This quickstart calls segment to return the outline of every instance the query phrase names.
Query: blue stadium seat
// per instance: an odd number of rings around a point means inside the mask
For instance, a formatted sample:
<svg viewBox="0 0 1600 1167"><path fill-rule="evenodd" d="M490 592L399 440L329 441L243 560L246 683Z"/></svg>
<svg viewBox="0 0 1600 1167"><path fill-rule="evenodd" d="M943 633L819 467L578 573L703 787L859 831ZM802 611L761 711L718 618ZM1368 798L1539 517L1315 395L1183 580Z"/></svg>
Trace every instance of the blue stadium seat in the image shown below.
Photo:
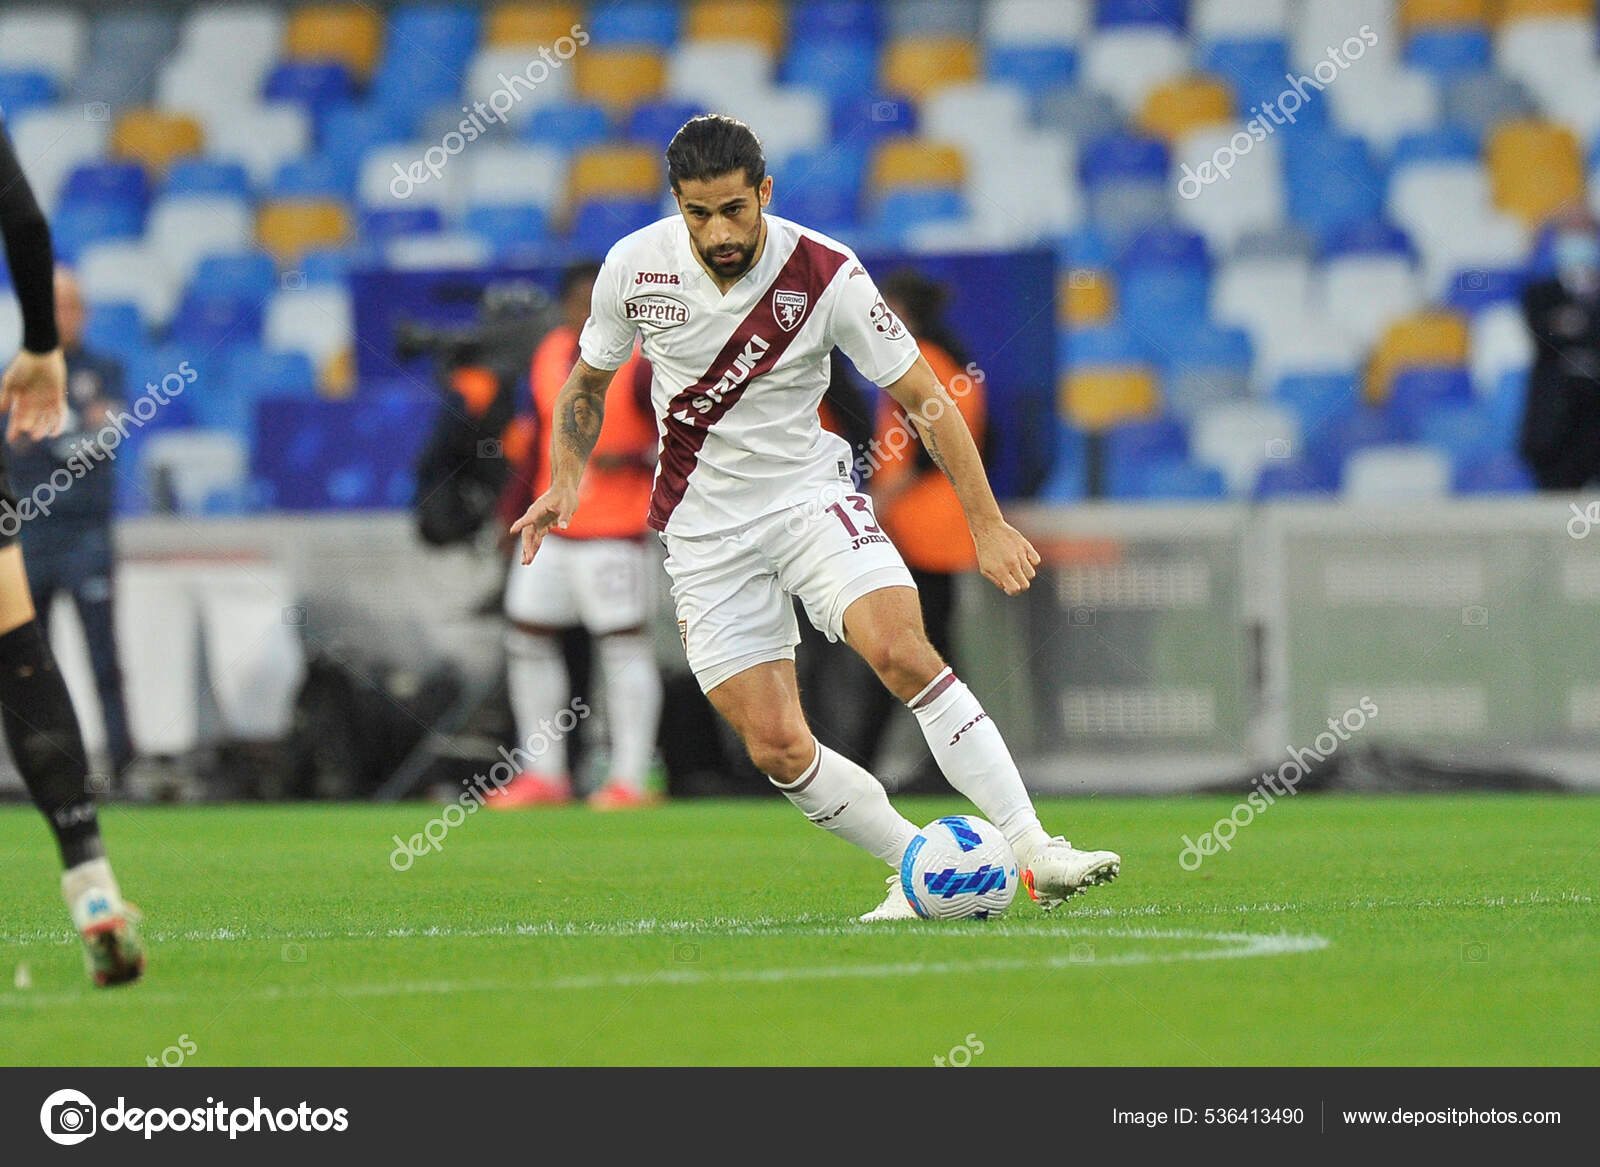
<svg viewBox="0 0 1600 1167"><path fill-rule="evenodd" d="M1414 257L1414 250L1408 235L1403 230L1377 218L1350 223L1330 231L1323 239L1320 254L1324 260L1355 254L1389 254L1407 257Z"/></svg>
<svg viewBox="0 0 1600 1167"><path fill-rule="evenodd" d="M169 338L172 343L193 347L203 351L212 351L224 343L254 342L259 338L262 320L261 302L211 292L202 285L196 283L182 299L170 327Z"/></svg>
<svg viewBox="0 0 1600 1167"><path fill-rule="evenodd" d="M1391 169L1397 171L1407 166L1420 163L1464 161L1473 162L1478 161L1481 151L1480 142L1472 132L1464 127L1455 125L1445 125L1431 130L1414 132L1403 135L1396 143L1391 153Z"/></svg>
<svg viewBox="0 0 1600 1167"><path fill-rule="evenodd" d="M1473 394L1470 376L1466 369L1452 366L1406 368L1396 374L1384 408L1397 430L1407 440L1418 440L1424 417L1445 405L1470 403Z"/></svg>
<svg viewBox="0 0 1600 1167"><path fill-rule="evenodd" d="M784 83L814 90L831 102L872 91L877 81L878 49L876 41L865 36L809 37L793 42L783 63L780 74Z"/></svg>
<svg viewBox="0 0 1600 1167"><path fill-rule="evenodd" d="M612 127L607 111L599 104L573 101L551 104L536 109L525 124L522 136L526 141L548 145L566 151L574 151L583 147L604 142L611 136Z"/></svg>
<svg viewBox="0 0 1600 1167"><path fill-rule="evenodd" d="M1088 492L1088 439L1085 434L1062 419L1057 419L1055 427L1056 440L1049 476L1036 495L1041 501L1062 502L1078 501L1086 497Z"/></svg>
<svg viewBox="0 0 1600 1167"><path fill-rule="evenodd" d="M151 197L151 188L147 172L142 166L131 162L99 162L77 166L67 176L59 197L60 205L64 207L79 203L105 203L137 206L142 214L148 207Z"/></svg>
<svg viewBox="0 0 1600 1167"><path fill-rule="evenodd" d="M597 199L585 202L577 209L569 239L570 244L579 255L603 257L620 238L648 225L661 217L659 202L647 199Z"/></svg>
<svg viewBox="0 0 1600 1167"><path fill-rule="evenodd" d="M1448 306L1471 314L1496 304L1519 301L1522 290L1527 281L1526 273L1520 269L1471 269L1458 272L1452 281L1446 297Z"/></svg>
<svg viewBox="0 0 1600 1167"><path fill-rule="evenodd" d="M1096 25L1102 28L1139 24L1154 24L1166 26L1181 33L1186 27L1187 0L1100 0L1096 7Z"/></svg>
<svg viewBox="0 0 1600 1167"><path fill-rule="evenodd" d="M651 0L603 0L590 6L586 23L592 44L599 46L640 45L669 50L676 42L678 36L679 14L678 5L662 5Z"/></svg>
<svg viewBox="0 0 1600 1167"><path fill-rule="evenodd" d="M279 284L272 256L261 250L247 253L208 256L201 260L191 282L191 287L220 298L231 298L248 302L263 303Z"/></svg>
<svg viewBox="0 0 1600 1167"><path fill-rule="evenodd" d="M436 393L421 391L362 394L343 401L266 397L256 404L255 439L252 448L252 476L263 484L262 501L268 506L290 510L391 508L410 506L415 492L415 463L440 407Z"/></svg>
<svg viewBox="0 0 1600 1167"><path fill-rule="evenodd" d="M965 216L967 208L961 192L953 188L931 187L908 187L889 191L878 200L873 210L872 225L878 231L902 240L914 229L927 223L960 219Z"/></svg>
<svg viewBox="0 0 1600 1167"><path fill-rule="evenodd" d="M630 140L664 152L673 137L683 124L693 117L708 112L701 104L673 99L643 103L634 109L628 120L626 134Z"/></svg>
<svg viewBox="0 0 1600 1167"><path fill-rule="evenodd" d="M780 174L781 186L776 183L772 208L774 213L829 234L835 234L848 229L858 221L859 196L855 186L829 181L801 181L785 180ZM786 166L785 175L790 172Z"/></svg>
<svg viewBox="0 0 1600 1167"><path fill-rule="evenodd" d="M344 285L351 269L355 264L355 257L351 250L339 248L325 248L306 251L299 260L298 275L305 286L335 284Z"/></svg>
<svg viewBox="0 0 1600 1167"><path fill-rule="evenodd" d="M1201 69L1222 79L1234 90L1239 110L1246 110L1264 100L1271 100L1286 87L1289 62L1286 45L1280 39L1223 39L1200 47L1199 65ZM1295 115L1295 127L1305 122L1304 109Z"/></svg>
<svg viewBox="0 0 1600 1167"><path fill-rule="evenodd" d="M176 160L169 171L163 192L165 196L195 194L236 196L245 199L252 197L249 174L243 164L231 160L199 157Z"/></svg>
<svg viewBox="0 0 1600 1167"><path fill-rule="evenodd" d="M1310 459L1323 472L1342 482L1343 467L1351 453L1371 446L1399 444L1406 439L1386 412L1363 406L1328 419L1302 418L1302 441Z"/></svg>
<svg viewBox="0 0 1600 1167"><path fill-rule="evenodd" d="M1143 363L1149 359L1147 347L1131 330L1121 323L1112 323L1092 328L1060 332L1058 340L1058 368L1063 370L1102 365L1122 365Z"/></svg>
<svg viewBox="0 0 1600 1167"><path fill-rule="evenodd" d="M1316 428L1334 420L1356 413L1360 406L1360 391L1355 375L1340 373L1307 373L1284 376L1272 387L1272 398L1293 410L1299 418L1303 435L1309 436Z"/></svg>
<svg viewBox="0 0 1600 1167"><path fill-rule="evenodd" d="M1184 461L1160 461L1149 464L1142 476L1139 497L1154 501L1208 501L1224 499L1228 496L1227 483L1221 471L1215 467L1200 465Z"/></svg>
<svg viewBox="0 0 1600 1167"><path fill-rule="evenodd" d="M1143 265L1184 265L1210 271L1210 261L1204 236L1176 225L1161 225L1141 234L1127 244L1118 258L1118 266L1125 271Z"/></svg>
<svg viewBox="0 0 1600 1167"><path fill-rule="evenodd" d="M1253 344L1248 333L1240 328L1212 324L1206 319L1191 321L1188 328L1174 335L1175 343L1169 352L1162 355L1168 376L1178 370L1223 370L1241 377L1248 377L1254 358Z"/></svg>
<svg viewBox="0 0 1600 1167"><path fill-rule="evenodd" d="M1105 433L1103 448L1106 494L1113 498L1144 498L1147 474L1155 463L1183 462L1188 457L1188 437L1186 428L1180 420L1169 416L1150 420L1129 422L1110 427Z"/></svg>
<svg viewBox="0 0 1600 1167"><path fill-rule="evenodd" d="M1076 267L1106 268L1111 267L1116 250L1103 230L1092 223L1087 223L1057 241L1055 247L1058 264L1063 270ZM1130 246L1137 247L1139 241L1137 237Z"/></svg>
<svg viewBox="0 0 1600 1167"><path fill-rule="evenodd" d="M140 314L136 305L123 302L99 302L88 310L85 317L83 344L88 350L112 357L127 364L131 358L142 356L148 346Z"/></svg>
<svg viewBox="0 0 1600 1167"><path fill-rule="evenodd" d="M443 221L438 207L418 207L365 210L361 216L361 233L366 240L380 245L399 236L435 233L442 230Z"/></svg>
<svg viewBox="0 0 1600 1167"><path fill-rule="evenodd" d="M54 81L49 74L34 70L0 69L0 109L11 122L32 109L49 107L55 103L57 95Z"/></svg>
<svg viewBox="0 0 1600 1167"><path fill-rule="evenodd" d="M471 6L450 4L405 4L393 9L389 17L387 35L387 56L425 57L431 61L435 71L453 73L459 77L478 42L480 26L480 12Z"/></svg>
<svg viewBox="0 0 1600 1167"><path fill-rule="evenodd" d="M1084 148L1079 159L1079 177L1087 188L1116 181L1135 181L1164 182L1168 171L1169 155L1166 145L1158 139L1132 135L1115 135L1094 140Z"/></svg>
<svg viewBox="0 0 1600 1167"><path fill-rule="evenodd" d="M1284 151L1284 171L1291 218L1323 240L1344 228L1382 216L1387 181L1381 168L1374 163L1367 145L1362 139L1312 131L1286 135Z"/></svg>
<svg viewBox="0 0 1600 1167"><path fill-rule="evenodd" d="M985 73L989 81L1014 85L1031 96L1038 97L1073 81L1077 68L1077 57L1073 49L1066 46L1046 44L1032 45L1003 44L990 47L986 54Z"/></svg>
<svg viewBox="0 0 1600 1167"><path fill-rule="evenodd" d="M916 133L918 121L915 103L905 98L868 90L865 95L859 92L836 99L831 107L830 120L834 140L869 145L883 138Z"/></svg>
<svg viewBox="0 0 1600 1167"><path fill-rule="evenodd" d="M146 392L148 385L160 386L168 374L180 374L180 367L186 361L198 376L181 395L170 398L140 430L144 433L187 426L192 423L192 399L221 374L226 359L221 354L170 341L160 346L144 350L125 364L125 391L130 400Z"/></svg>
<svg viewBox="0 0 1600 1167"><path fill-rule="evenodd" d="M1337 488L1337 476L1326 466L1310 461L1270 461L1263 465L1256 480L1253 497L1259 501L1277 498L1311 495L1332 494Z"/></svg>
<svg viewBox="0 0 1600 1167"><path fill-rule="evenodd" d="M845 38L861 38L877 43L882 34L880 5L869 0L794 0L790 8L790 26L793 40L800 40L800 33L819 42L825 42Z"/></svg>
<svg viewBox="0 0 1600 1167"><path fill-rule="evenodd" d="M1512 435L1505 432L1497 425L1495 416L1489 408L1476 402L1441 402L1417 418L1415 435L1419 441L1442 450L1449 455L1453 466L1458 468L1500 451L1510 452Z"/></svg>
<svg viewBox="0 0 1600 1167"><path fill-rule="evenodd" d="M67 262L76 262L87 247L103 240L138 238L143 232L143 216L139 205L108 202L76 202L64 206L56 215L51 224L51 236L56 256Z"/></svg>
<svg viewBox="0 0 1600 1167"><path fill-rule="evenodd" d="M262 96L266 101L286 101L302 105L312 114L331 106L346 104L354 100L357 92L356 81L345 64L338 61L319 59L315 60L290 60L281 62L271 70L263 81Z"/></svg>
<svg viewBox="0 0 1600 1167"><path fill-rule="evenodd" d="M274 178L270 193L277 198L327 198L348 199L353 196L356 186L356 171L348 159L342 160L327 154L316 154L291 158L282 164Z"/></svg>
<svg viewBox="0 0 1600 1167"><path fill-rule="evenodd" d="M353 104L331 108L318 122L318 140L322 156L338 162L343 160L352 176L358 170L361 158L369 148L403 141L408 134L406 123L395 111L373 104Z"/></svg>
<svg viewBox="0 0 1600 1167"><path fill-rule="evenodd" d="M252 399L267 397L311 397L315 395L316 374L310 358L302 352L269 351L247 344L235 347L229 361L227 376L235 391Z"/></svg>
<svg viewBox="0 0 1600 1167"><path fill-rule="evenodd" d="M1459 494L1509 494L1532 493L1536 489L1532 475L1519 457L1512 453L1499 452L1457 468L1453 478L1453 489Z"/></svg>
<svg viewBox="0 0 1600 1167"><path fill-rule="evenodd" d="M488 240L498 256L502 256L531 249L549 241L549 226L544 209L534 205L495 205L470 208L465 217L466 228Z"/></svg>
<svg viewBox="0 0 1600 1167"><path fill-rule="evenodd" d="M1480 73L1489 70L1492 64L1492 44L1488 31L1481 27L1445 25L1420 29L1412 32L1406 44L1404 57L1406 64L1443 78L1464 74Z"/></svg>
<svg viewBox="0 0 1600 1167"><path fill-rule="evenodd" d="M1206 319L1209 288L1209 280L1205 267L1189 264L1142 264L1127 271L1121 279L1118 294L1121 317L1133 331L1145 337L1157 353L1171 352L1185 335Z"/></svg>

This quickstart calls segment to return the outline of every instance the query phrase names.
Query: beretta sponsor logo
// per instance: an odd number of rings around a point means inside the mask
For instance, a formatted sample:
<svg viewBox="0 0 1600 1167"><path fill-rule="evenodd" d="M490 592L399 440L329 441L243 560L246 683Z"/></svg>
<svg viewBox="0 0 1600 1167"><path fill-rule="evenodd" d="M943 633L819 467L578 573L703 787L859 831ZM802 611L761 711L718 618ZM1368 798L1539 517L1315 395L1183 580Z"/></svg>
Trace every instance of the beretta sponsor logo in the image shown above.
<svg viewBox="0 0 1600 1167"><path fill-rule="evenodd" d="M673 328L687 323L689 316L688 308L675 297L658 294L631 297L623 302L627 319L635 323L660 328Z"/></svg>

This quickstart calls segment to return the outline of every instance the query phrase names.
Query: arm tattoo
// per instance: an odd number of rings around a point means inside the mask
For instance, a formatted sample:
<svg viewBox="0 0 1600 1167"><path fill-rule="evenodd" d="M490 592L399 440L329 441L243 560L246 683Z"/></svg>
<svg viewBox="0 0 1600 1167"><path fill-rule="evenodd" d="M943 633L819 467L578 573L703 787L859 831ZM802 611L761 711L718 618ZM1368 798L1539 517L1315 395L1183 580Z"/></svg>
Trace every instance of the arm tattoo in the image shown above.
<svg viewBox="0 0 1600 1167"><path fill-rule="evenodd" d="M559 438L580 463L587 460L598 439L604 413L604 393L579 384L563 404L559 421Z"/></svg>
<svg viewBox="0 0 1600 1167"><path fill-rule="evenodd" d="M925 422L922 438L924 447L935 465L948 480L954 481L940 446L932 425Z"/></svg>

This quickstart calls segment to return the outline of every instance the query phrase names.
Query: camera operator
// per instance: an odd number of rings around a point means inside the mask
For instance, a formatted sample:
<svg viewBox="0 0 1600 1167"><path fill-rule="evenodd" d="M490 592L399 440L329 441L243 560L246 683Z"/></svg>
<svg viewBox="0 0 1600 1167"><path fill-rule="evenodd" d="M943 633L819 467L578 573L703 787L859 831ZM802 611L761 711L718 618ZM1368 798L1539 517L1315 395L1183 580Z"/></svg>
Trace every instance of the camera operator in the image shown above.
<svg viewBox="0 0 1600 1167"><path fill-rule="evenodd" d="M1593 221L1578 213L1558 220L1553 245L1556 275L1534 283L1524 290L1522 304L1525 320L1535 342L1536 356L1529 378L1519 448L1541 490L1577 490L1600 481L1600 236Z"/></svg>

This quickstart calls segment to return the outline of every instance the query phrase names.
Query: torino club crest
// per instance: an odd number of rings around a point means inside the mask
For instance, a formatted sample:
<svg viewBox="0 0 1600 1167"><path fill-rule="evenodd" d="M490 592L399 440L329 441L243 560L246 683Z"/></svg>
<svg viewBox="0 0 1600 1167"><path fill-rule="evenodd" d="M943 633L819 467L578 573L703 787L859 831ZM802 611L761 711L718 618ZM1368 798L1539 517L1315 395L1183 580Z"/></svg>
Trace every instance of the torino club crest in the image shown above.
<svg viewBox="0 0 1600 1167"><path fill-rule="evenodd" d="M803 318L808 302L808 294L804 292L779 290L774 292L773 304L776 320L785 331L793 331Z"/></svg>

